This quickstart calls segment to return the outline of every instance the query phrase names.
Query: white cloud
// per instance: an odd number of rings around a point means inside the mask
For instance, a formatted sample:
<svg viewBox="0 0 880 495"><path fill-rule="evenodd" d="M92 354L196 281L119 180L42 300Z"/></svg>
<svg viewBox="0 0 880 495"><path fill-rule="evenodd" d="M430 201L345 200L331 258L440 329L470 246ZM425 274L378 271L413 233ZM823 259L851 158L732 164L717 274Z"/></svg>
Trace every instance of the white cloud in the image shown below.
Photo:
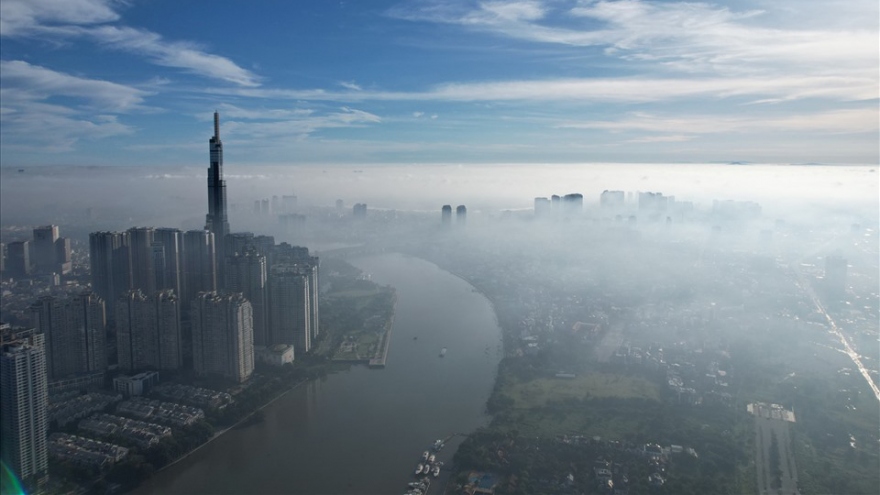
<svg viewBox="0 0 880 495"><path fill-rule="evenodd" d="M403 92L384 91L332 92L323 90L243 89L216 88L208 91L218 94L229 94L249 97L323 101L417 101L422 100L471 102L480 101L564 101L576 103L589 102L654 102L699 97L720 99L735 97L752 97L764 99L787 100L814 98L833 100L866 100L878 97L878 88L872 71L866 70L860 77L818 76L801 77L796 75L768 77L710 78L655 78L647 77L591 78L449 83L436 86L425 91Z"/></svg>
<svg viewBox="0 0 880 495"><path fill-rule="evenodd" d="M0 36L13 36L30 35L41 26L63 24L85 25L117 21L120 15L111 7L118 2L102 0L3 0L0 4Z"/></svg>
<svg viewBox="0 0 880 495"><path fill-rule="evenodd" d="M79 77L20 61L0 61L0 100L4 104L0 113L0 133L3 137L4 148L50 152L69 151L80 139L99 139L133 132L132 128L119 122L114 114L147 110L142 104L149 92L107 81ZM71 100L68 104L56 103L59 97Z"/></svg>
<svg viewBox="0 0 880 495"><path fill-rule="evenodd" d="M274 139L286 137L301 138L321 129L358 127L383 122L380 117L371 113L347 107L343 107L331 110L316 108L269 109L263 108L243 108L234 105L224 104L218 108L223 122L224 134L234 139Z"/></svg>
<svg viewBox="0 0 880 495"><path fill-rule="evenodd" d="M90 39L107 48L141 55L157 65L181 69L194 74L225 81L244 87L255 87L260 85L260 79L250 71L239 66L228 58L206 52L203 47L191 42L165 40L161 35L147 30L108 24L118 21L120 17L114 7L123 2L109 0L37 0L31 1L3 0L0 7L3 20L0 24L0 37L37 37L43 39L59 39L64 40L80 38Z"/></svg>
<svg viewBox="0 0 880 495"><path fill-rule="evenodd" d="M620 132L625 131L633 131L659 133L670 133L674 136L733 133L804 132L837 133L864 133L877 132L880 113L876 108L837 110L809 113L801 113L772 117L712 115L658 115L646 113L632 113L621 119L615 120L574 121L558 124L557 128L597 129ZM658 136L658 140L664 137Z"/></svg>
<svg viewBox="0 0 880 495"><path fill-rule="evenodd" d="M352 80L351 82L345 81L340 81L339 85L347 89L349 89L355 91L361 91L362 87L354 82Z"/></svg>
<svg viewBox="0 0 880 495"><path fill-rule="evenodd" d="M141 108L144 99L149 93L136 88L102 80L84 78L54 71L44 67L33 65L23 61L0 61L0 78L8 98L14 101L33 101L44 100L56 96L74 97L82 100L90 106L108 111L123 112Z"/></svg>

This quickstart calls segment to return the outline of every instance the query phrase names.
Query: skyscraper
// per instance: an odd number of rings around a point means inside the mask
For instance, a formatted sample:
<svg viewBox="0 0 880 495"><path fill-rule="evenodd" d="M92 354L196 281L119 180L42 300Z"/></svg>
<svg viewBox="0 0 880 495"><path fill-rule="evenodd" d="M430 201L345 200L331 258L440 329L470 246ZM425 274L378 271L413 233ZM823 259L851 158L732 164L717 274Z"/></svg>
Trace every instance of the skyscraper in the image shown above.
<svg viewBox="0 0 880 495"><path fill-rule="evenodd" d="M162 246L162 254L161 258L162 266L154 266L156 273L157 289L161 290L166 289L170 289L174 291L178 298L182 298L182 268L183 232L178 229L170 228L159 228L154 231L154 245L159 244ZM158 256L157 249L154 247L154 262L158 261Z"/></svg>
<svg viewBox="0 0 880 495"><path fill-rule="evenodd" d="M210 138L209 144L210 167L208 171L207 183L208 189L208 213L206 217L206 229L214 234L216 246L217 259L222 263L226 254L225 245L226 237L230 232L227 214L226 187L222 169L223 165L223 152L222 143L219 136L219 114L214 111L214 136Z"/></svg>
<svg viewBox="0 0 880 495"><path fill-rule="evenodd" d="M131 267L128 249L129 241L129 232L94 232L89 235L92 288L105 302L108 319L113 319L115 315L114 311L115 303L120 296L131 287Z"/></svg>
<svg viewBox="0 0 880 495"><path fill-rule="evenodd" d="M31 244L30 241L17 241L10 243L7 247L7 273L13 277L18 278L26 278L30 276L32 272L32 263L30 255Z"/></svg>
<svg viewBox="0 0 880 495"><path fill-rule="evenodd" d="M47 480L48 462L47 437L48 423L48 391L45 353L43 348L19 342L13 344L0 346L0 458L15 474L22 481L29 492L33 492L35 487Z"/></svg>
<svg viewBox="0 0 880 495"><path fill-rule="evenodd" d="M30 308L32 319L37 332L45 334L45 347L48 376L53 380L79 373L104 371L107 366L106 343L106 321L104 301L97 295L89 290L69 297L44 296L37 300Z"/></svg>
<svg viewBox="0 0 880 495"><path fill-rule="evenodd" d="M192 303L191 314L193 341L193 363L196 373L203 375L216 374L238 382L246 381L252 375L254 363L252 305L239 293L221 295L215 292L202 292Z"/></svg>

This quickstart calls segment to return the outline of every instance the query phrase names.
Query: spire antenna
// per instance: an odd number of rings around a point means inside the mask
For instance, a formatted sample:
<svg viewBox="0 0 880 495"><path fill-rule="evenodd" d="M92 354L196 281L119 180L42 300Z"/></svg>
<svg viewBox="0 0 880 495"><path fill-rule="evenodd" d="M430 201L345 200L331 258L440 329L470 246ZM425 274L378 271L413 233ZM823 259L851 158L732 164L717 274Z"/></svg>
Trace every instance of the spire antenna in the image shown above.
<svg viewBox="0 0 880 495"><path fill-rule="evenodd" d="M219 140L219 114L215 109L214 116L214 137Z"/></svg>

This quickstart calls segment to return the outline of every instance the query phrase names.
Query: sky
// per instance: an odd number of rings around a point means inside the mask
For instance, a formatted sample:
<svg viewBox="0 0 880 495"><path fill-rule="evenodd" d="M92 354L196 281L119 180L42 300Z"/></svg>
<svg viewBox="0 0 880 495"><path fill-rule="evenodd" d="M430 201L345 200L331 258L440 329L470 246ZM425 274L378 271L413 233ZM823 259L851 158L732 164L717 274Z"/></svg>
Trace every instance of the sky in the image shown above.
<svg viewBox="0 0 880 495"><path fill-rule="evenodd" d="M488 1L332 1L26 0L0 1L0 166L9 167L48 165L206 166L213 110L220 111L226 166L261 165L469 163L714 162L876 164L880 153L878 98L880 83L880 13L877 0L750 0L707 2L556 0Z"/></svg>

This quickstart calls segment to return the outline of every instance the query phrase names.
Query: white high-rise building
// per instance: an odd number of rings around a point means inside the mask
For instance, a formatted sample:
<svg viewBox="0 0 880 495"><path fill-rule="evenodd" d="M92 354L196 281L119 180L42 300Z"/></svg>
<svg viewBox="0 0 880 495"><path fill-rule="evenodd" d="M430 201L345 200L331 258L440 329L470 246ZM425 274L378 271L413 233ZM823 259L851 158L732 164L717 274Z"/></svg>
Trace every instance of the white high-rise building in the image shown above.
<svg viewBox="0 0 880 495"><path fill-rule="evenodd" d="M290 344L294 346L296 355L302 355L311 349L312 332L311 317L313 308L310 299L310 270L307 265L295 264L282 264L273 266L270 279L270 312L271 340L272 344Z"/></svg>
<svg viewBox="0 0 880 495"><path fill-rule="evenodd" d="M30 307L32 320L38 332L45 334L47 367L50 378L55 380L79 373L104 371L107 367L106 340L106 318L104 301L96 294L90 291L85 291L79 294L68 297L45 296L41 298Z"/></svg>
<svg viewBox="0 0 880 495"><path fill-rule="evenodd" d="M167 370L179 369L182 365L182 353L180 311L180 303L173 290L159 291L148 297L138 290L130 291L120 298L116 305L117 345L119 368L128 371L149 368Z"/></svg>
<svg viewBox="0 0 880 495"><path fill-rule="evenodd" d="M46 481L48 468L47 433L48 427L48 392L45 350L37 345L34 346L21 342L3 346L0 350L0 457L30 491Z"/></svg>
<svg viewBox="0 0 880 495"><path fill-rule="evenodd" d="M216 374L240 383L250 378L254 367L253 322L253 309L251 304L241 293L219 294L215 292L203 292L190 304L193 345L193 365L196 372L201 375Z"/></svg>

